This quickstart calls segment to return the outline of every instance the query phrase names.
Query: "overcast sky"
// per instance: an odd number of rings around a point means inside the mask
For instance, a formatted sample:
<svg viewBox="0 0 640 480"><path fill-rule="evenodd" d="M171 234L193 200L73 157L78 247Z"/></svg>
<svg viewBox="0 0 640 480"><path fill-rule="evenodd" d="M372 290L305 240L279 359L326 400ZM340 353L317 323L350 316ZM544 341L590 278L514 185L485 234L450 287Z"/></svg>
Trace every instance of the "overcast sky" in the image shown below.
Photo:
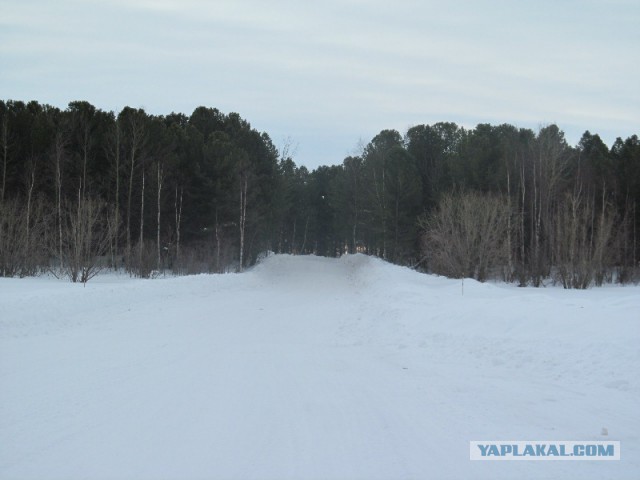
<svg viewBox="0 0 640 480"><path fill-rule="evenodd" d="M123 106L142 107L152 114L190 113L199 105L215 107L226 113L237 111L257 129L268 132L277 148L289 143L294 147L296 163L312 167L339 163L382 129L395 128L404 134L409 126L449 120L470 128L479 123L507 123L534 129L555 122L565 131L569 143L575 144L585 130L600 134L609 146L617 137L640 133L640 0L577 1L547 0L410 1L325 0L317 3L298 0L0 0L0 95L0 99L36 100L63 108L72 100L86 100L104 110L119 111Z"/></svg>

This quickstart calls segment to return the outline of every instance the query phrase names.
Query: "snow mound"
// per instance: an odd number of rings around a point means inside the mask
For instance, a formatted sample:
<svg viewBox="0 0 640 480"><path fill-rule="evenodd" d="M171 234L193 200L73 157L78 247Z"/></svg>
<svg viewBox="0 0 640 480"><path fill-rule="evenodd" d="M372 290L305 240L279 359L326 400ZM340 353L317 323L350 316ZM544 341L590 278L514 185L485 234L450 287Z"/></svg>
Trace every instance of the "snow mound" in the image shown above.
<svg viewBox="0 0 640 480"><path fill-rule="evenodd" d="M329 258L310 255L301 256L285 255L271 255L263 260L250 271L265 283L285 284L290 287L302 288L331 289L359 288L366 284L371 278L382 277L375 273L388 265L377 259L361 254L345 255L339 258Z"/></svg>

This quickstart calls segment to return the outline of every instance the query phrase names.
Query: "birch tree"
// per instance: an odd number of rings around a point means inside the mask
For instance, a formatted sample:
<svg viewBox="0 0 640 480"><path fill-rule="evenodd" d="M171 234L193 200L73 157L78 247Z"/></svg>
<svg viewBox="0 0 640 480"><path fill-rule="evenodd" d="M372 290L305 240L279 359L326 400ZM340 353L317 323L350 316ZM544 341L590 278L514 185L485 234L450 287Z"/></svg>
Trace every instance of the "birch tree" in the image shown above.
<svg viewBox="0 0 640 480"><path fill-rule="evenodd" d="M127 135L128 161L129 172L128 177L127 211L126 226L126 250L127 258L131 258L132 250L132 233L131 228L132 206L134 191L134 181L136 168L141 159L146 141L145 114L142 110L138 110L126 109L120 114L124 121Z"/></svg>

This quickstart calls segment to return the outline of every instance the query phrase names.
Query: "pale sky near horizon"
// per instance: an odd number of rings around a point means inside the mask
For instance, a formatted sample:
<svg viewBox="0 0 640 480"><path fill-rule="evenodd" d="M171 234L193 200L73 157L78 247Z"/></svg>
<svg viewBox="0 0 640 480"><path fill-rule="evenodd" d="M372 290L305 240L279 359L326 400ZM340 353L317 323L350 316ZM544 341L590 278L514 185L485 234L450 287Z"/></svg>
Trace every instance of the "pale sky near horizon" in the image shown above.
<svg viewBox="0 0 640 480"><path fill-rule="evenodd" d="M259 130L268 132L277 148L290 143L296 163L314 168L322 164L337 164L383 129L394 128L404 134L411 125L451 121L470 128L479 123L507 123L536 130L543 125L556 122L574 146L586 129L599 134L607 144L640 132L640 0L537 0L417 1L327 0L323 2L239 0L0 0L0 98L46 103L63 108L72 100L86 100L101 109L118 111L125 106L142 107L152 114L191 113L199 104L239 114Z"/></svg>

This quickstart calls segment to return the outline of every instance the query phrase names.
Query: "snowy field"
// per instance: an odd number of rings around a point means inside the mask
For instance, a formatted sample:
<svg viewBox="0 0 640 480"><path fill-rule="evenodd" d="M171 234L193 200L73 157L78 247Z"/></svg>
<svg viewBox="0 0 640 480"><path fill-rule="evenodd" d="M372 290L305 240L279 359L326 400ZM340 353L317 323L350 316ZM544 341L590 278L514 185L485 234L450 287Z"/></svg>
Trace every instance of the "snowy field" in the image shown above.
<svg viewBox="0 0 640 480"><path fill-rule="evenodd" d="M420 274L358 254L337 259L273 256L245 274L137 280L105 274L83 286L48 278L0 280L0 479L471 479L565 479L640 479L640 287L609 287L569 292L556 287L537 289L464 281L464 295L459 281ZM468 459L470 440L620 440L621 461L472 462Z"/></svg>

